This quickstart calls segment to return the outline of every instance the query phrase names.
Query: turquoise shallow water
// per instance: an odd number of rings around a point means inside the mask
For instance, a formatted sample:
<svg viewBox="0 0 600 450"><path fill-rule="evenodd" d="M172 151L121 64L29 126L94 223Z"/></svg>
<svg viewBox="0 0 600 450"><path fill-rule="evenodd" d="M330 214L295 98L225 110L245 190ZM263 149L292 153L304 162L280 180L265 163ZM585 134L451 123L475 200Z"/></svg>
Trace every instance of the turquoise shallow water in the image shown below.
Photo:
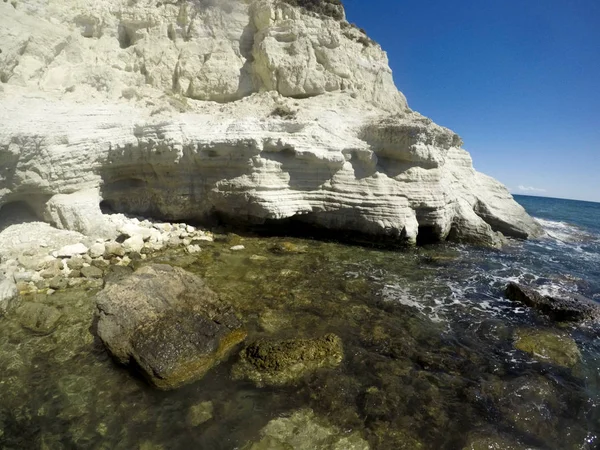
<svg viewBox="0 0 600 450"><path fill-rule="evenodd" d="M57 329L49 335L36 335L23 328L14 312L0 319L0 448L14 449L111 448L132 449L247 449L262 438L261 431L269 421L306 407L344 433L358 431L373 449L462 449L481 436L507 449L508 442L519 442L522 448L590 450L598 447L600 431L600 346L595 328L557 328L549 321L504 299L503 290L509 280L526 282L545 292L574 291L600 301L598 205L560 200L516 197L541 222L548 235L531 242L513 242L501 251L453 245L438 245L402 251L375 249L323 241L282 237L233 236L228 240L205 245L201 254L192 256L174 252L158 255L155 260L181 266L203 276L210 286L238 309L249 332L248 342L258 338L316 337L335 332L344 342L344 361L338 368L316 371L291 386L259 388L249 381L231 379L231 367L237 362L237 352L199 382L172 392L156 392L126 369L113 363L92 333L95 290L67 291L21 299L55 306L63 314ZM574 339L581 353L581 362L570 370L536 358L514 347L516 333L523 328L564 333ZM212 402L212 418L199 425L189 421L190 410L206 402ZM286 241L304 249L294 254L272 251ZM242 253L228 250L233 243L247 247Z"/></svg>

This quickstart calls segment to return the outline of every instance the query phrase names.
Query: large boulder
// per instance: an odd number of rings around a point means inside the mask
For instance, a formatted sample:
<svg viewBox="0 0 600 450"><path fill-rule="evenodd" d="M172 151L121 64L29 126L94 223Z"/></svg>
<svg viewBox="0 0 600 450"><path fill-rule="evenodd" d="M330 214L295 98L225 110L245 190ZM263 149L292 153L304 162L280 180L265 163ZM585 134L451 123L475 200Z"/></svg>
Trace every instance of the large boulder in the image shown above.
<svg viewBox="0 0 600 450"><path fill-rule="evenodd" d="M240 352L240 360L233 368L233 378L248 378L260 386L265 385L281 385L291 383L320 368L333 368L339 365L343 358L343 348L341 339L333 334L328 334L320 338L308 339L274 340L262 339L253 343Z"/></svg>
<svg viewBox="0 0 600 450"><path fill-rule="evenodd" d="M513 282L507 286L505 293L506 297L511 300L522 303L544 314L557 321L573 321L577 322L586 321L598 321L600 318L600 305L592 300L577 294L570 294L558 297L545 296L532 289Z"/></svg>
<svg viewBox="0 0 600 450"><path fill-rule="evenodd" d="M106 286L96 297L98 322L96 331L112 356L121 363L137 366L152 385L162 389L172 389L202 378L208 370L225 358L233 348L245 338L246 333L231 307L222 301L213 291L208 288L202 279L180 268L163 265L150 265L139 269L130 275Z"/></svg>

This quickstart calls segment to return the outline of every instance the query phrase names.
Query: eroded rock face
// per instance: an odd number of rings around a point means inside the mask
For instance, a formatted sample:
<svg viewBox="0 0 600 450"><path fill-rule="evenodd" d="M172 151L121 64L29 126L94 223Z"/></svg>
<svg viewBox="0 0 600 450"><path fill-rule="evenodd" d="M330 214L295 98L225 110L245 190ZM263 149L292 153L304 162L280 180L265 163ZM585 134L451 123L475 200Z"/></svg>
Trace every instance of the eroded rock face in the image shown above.
<svg viewBox="0 0 600 450"><path fill-rule="evenodd" d="M163 265L150 265L142 268L127 277L110 284L97 295L98 334L113 357L122 364L132 364L140 369L151 384L162 389L172 389L199 379L212 367L217 364L239 343L245 338L246 334L231 308L220 300L204 283L202 279L179 268Z"/></svg>
<svg viewBox="0 0 600 450"><path fill-rule="evenodd" d="M46 4L31 0L21 0L16 8L0 1L0 80L0 205L24 200L38 215L56 226L90 235L114 237L115 225L106 221L99 207L168 219L206 220L216 214L251 224L293 218L319 226L413 243L448 239L499 246L503 234L524 239L542 232L499 182L476 172L459 136L409 109L403 96L394 85L385 53L359 30L346 22L340 2L202 0L174 2L107 0L71 0Z"/></svg>

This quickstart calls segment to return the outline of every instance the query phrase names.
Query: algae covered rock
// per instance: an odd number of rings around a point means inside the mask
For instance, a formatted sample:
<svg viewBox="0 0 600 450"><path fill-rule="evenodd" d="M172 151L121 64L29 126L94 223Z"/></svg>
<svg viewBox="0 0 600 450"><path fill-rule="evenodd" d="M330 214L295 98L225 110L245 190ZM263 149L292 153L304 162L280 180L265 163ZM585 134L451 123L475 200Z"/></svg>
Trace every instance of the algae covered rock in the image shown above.
<svg viewBox="0 0 600 450"><path fill-rule="evenodd" d="M156 264L141 268L127 277L107 285L96 297L98 322L97 327L98 334L108 350L117 361L124 364L132 364L140 370L152 385L162 389L172 389L200 379L215 365L225 358L230 351L245 338L246 333L231 307L225 303L211 290L207 287L202 279L180 268Z"/></svg>
<svg viewBox="0 0 600 450"><path fill-rule="evenodd" d="M54 331L61 316L60 311L54 307L45 305L37 302L26 302L17 308L16 312L19 321L22 326L36 333L43 334L48 334Z"/></svg>
<svg viewBox="0 0 600 450"><path fill-rule="evenodd" d="M286 242L277 243L270 247L270 251L275 254L301 254L307 252L306 246L297 245L291 242L285 241Z"/></svg>
<svg viewBox="0 0 600 450"><path fill-rule="evenodd" d="M311 409L303 409L293 413L290 417L279 418L271 421L261 430L261 440L246 447L246 450L313 450L317 449L324 450L369 450L369 445L356 431L349 434L317 417Z"/></svg>
<svg viewBox="0 0 600 450"><path fill-rule="evenodd" d="M248 378L260 386L265 385L280 385L291 383L320 368L333 368L339 365L343 358L343 348L341 339L333 334L328 334L320 338L310 339L273 340L262 339L248 346L240 352L240 361L233 367L233 378Z"/></svg>
<svg viewBox="0 0 600 450"><path fill-rule="evenodd" d="M581 359L581 354L574 340L565 333L557 330L523 329L519 329L516 333L515 348L530 354L538 360L551 363L568 368L575 366Z"/></svg>

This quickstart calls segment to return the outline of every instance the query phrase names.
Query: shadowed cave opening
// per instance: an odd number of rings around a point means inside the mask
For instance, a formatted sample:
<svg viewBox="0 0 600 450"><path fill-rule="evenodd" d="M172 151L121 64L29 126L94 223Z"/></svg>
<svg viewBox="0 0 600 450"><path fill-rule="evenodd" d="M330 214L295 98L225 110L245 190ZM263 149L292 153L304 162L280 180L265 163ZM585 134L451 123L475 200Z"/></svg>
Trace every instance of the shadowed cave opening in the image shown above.
<svg viewBox="0 0 600 450"><path fill-rule="evenodd" d="M115 214L116 212L113 206L110 201L106 200L102 200L99 205L100 209L103 214Z"/></svg>
<svg viewBox="0 0 600 450"><path fill-rule="evenodd" d="M23 223L40 221L39 218L31 206L26 201L15 201L4 204L0 208L0 231L12 225Z"/></svg>
<svg viewBox="0 0 600 450"><path fill-rule="evenodd" d="M418 227L417 244L419 246L429 245L439 243L441 242L440 236L438 231L436 227L432 226L427 226L423 225Z"/></svg>

